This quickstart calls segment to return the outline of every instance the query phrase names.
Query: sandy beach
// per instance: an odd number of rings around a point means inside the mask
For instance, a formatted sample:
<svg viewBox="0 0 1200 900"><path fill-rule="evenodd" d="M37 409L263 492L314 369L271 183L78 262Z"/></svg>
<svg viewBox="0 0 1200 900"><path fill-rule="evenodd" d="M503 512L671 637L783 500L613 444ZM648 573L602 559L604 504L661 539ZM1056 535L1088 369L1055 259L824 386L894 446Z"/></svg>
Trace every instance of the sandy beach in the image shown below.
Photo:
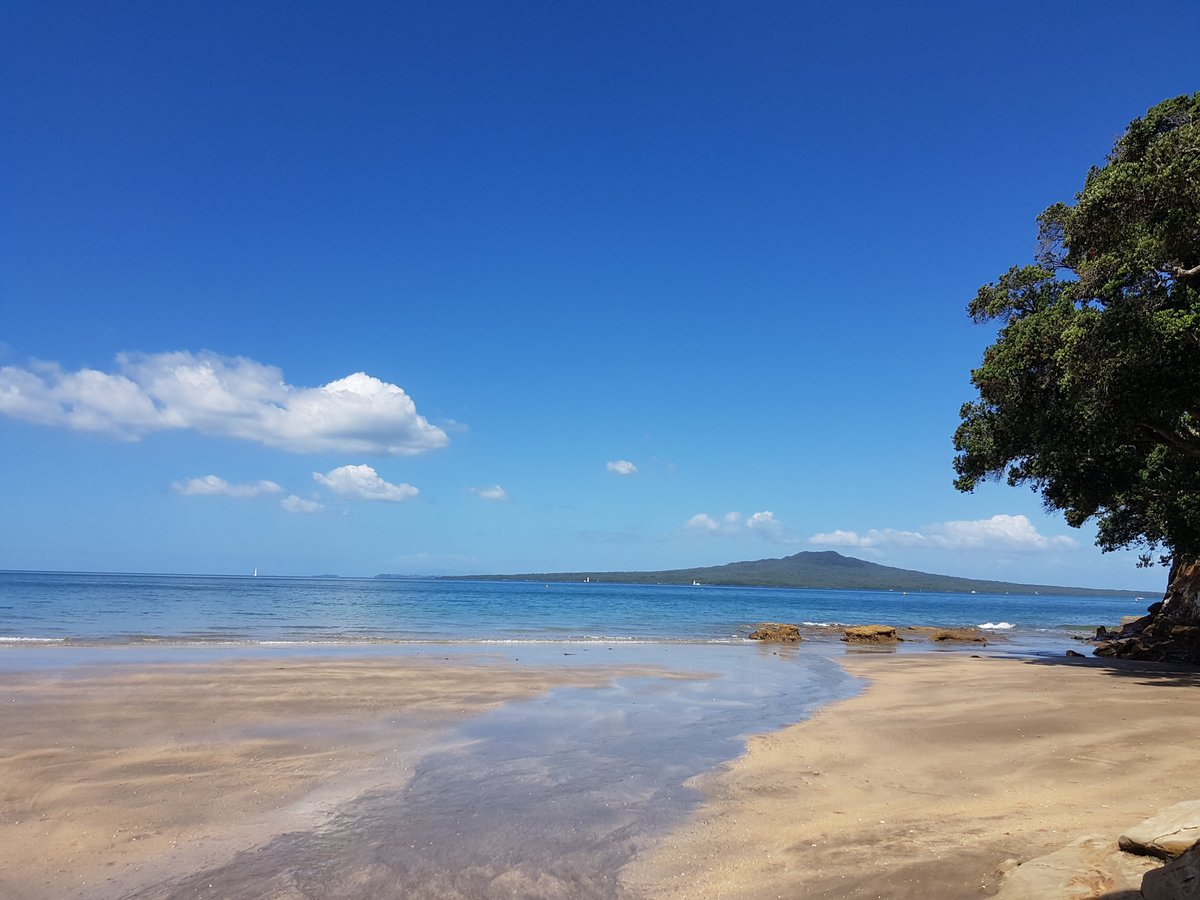
<svg viewBox="0 0 1200 900"><path fill-rule="evenodd" d="M0 732L0 898L121 897L137 886L217 863L237 850L260 843L285 830L316 826L342 803L373 788L403 786L415 760L436 747L453 724L510 700L529 698L557 685L600 685L613 675L611 668L537 670L493 661L408 657L389 659L325 658L229 661L218 664L84 667L0 675L3 728Z"/></svg>
<svg viewBox="0 0 1200 900"><path fill-rule="evenodd" d="M809 721L751 738L745 755L693 781L705 798L694 815L613 875L612 895L651 898L967 898L994 894L1005 867L1057 850L1083 834L1112 835L1180 799L1194 772L1195 735L1200 733L1200 675L1160 667L986 657L962 653L849 653L841 663L870 684L862 694L824 708ZM9 673L0 682L6 724L0 737L0 897L40 898L155 896L164 880L221 865L237 853L298 829L320 831L322 822L373 789L399 790L421 757L450 750L454 725L511 700L528 699L559 685L598 686L618 674L612 665L539 669L511 663L430 656L380 659L293 658ZM494 884L482 896L560 896L527 880ZM299 896L281 888L269 896Z"/></svg>
<svg viewBox="0 0 1200 900"><path fill-rule="evenodd" d="M805 723L752 739L746 754L717 773L696 780L708 798L699 814L652 853L626 870L626 883L654 898L971 898L994 894L1004 867L1058 850L1080 836L1094 834L1114 841L1121 830L1180 800L1193 799L1196 735L1200 734L1200 673L1152 665L1112 665L1090 660L1028 660L980 658L959 654L848 655L845 667L872 682L864 694L826 708Z"/></svg>

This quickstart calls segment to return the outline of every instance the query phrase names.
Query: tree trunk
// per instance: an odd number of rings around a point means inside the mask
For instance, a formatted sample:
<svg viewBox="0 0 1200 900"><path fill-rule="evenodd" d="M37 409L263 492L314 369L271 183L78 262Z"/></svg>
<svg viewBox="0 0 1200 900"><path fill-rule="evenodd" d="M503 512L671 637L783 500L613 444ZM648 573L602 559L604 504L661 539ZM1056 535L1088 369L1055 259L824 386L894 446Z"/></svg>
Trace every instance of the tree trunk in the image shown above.
<svg viewBox="0 0 1200 900"><path fill-rule="evenodd" d="M1200 626L1200 560L1188 560L1184 561L1176 559L1172 564L1168 584L1160 615L1174 624L1192 626Z"/></svg>
<svg viewBox="0 0 1200 900"><path fill-rule="evenodd" d="M1145 617L1124 627L1119 633L1113 633L1100 629L1097 636L1106 640L1093 651L1098 656L1186 663L1200 665L1200 560L1193 559L1183 560L1177 558L1172 563L1168 585L1163 600L1152 605Z"/></svg>

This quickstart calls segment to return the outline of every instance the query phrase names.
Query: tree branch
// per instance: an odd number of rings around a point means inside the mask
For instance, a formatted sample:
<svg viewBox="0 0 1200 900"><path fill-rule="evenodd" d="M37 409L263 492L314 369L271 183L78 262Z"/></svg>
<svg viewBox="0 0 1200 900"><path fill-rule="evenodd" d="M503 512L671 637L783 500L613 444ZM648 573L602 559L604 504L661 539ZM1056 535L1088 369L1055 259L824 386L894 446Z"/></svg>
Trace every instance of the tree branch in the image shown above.
<svg viewBox="0 0 1200 900"><path fill-rule="evenodd" d="M1187 456L1200 457L1200 445L1194 445L1165 429L1147 422L1140 422L1140 426L1158 437L1163 444Z"/></svg>
<svg viewBox="0 0 1200 900"><path fill-rule="evenodd" d="M1181 267L1176 267L1171 274L1178 280L1188 280L1200 277L1200 264L1188 269L1184 269Z"/></svg>

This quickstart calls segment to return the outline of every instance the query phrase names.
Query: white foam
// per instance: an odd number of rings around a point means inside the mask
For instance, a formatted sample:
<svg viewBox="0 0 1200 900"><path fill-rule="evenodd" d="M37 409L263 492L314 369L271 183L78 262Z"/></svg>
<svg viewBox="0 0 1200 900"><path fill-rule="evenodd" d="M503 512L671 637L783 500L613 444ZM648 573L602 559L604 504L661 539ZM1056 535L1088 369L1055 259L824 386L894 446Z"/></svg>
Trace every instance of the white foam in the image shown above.
<svg viewBox="0 0 1200 900"><path fill-rule="evenodd" d="M0 635L0 644L17 643L59 643L64 640L61 638L37 637L16 636Z"/></svg>
<svg viewBox="0 0 1200 900"><path fill-rule="evenodd" d="M1005 622L994 623L990 622L980 624L976 627L983 629L994 630L1007 630L1016 627L1011 623Z"/></svg>

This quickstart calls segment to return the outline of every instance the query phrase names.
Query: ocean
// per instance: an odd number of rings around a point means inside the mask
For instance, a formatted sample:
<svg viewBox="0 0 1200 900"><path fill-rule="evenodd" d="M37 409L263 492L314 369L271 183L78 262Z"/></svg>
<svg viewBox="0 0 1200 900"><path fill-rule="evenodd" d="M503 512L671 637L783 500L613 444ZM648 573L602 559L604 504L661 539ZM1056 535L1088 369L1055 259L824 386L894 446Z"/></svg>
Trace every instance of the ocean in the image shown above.
<svg viewBox="0 0 1200 900"><path fill-rule="evenodd" d="M39 644L340 645L383 643L588 643L638 642L742 643L757 622L979 626L1007 639L1006 643L1036 651L1068 646L1072 637L1141 613L1155 599L1003 594L970 594L580 583L495 582L422 579L253 577L58 573L0 571L0 646Z"/></svg>

